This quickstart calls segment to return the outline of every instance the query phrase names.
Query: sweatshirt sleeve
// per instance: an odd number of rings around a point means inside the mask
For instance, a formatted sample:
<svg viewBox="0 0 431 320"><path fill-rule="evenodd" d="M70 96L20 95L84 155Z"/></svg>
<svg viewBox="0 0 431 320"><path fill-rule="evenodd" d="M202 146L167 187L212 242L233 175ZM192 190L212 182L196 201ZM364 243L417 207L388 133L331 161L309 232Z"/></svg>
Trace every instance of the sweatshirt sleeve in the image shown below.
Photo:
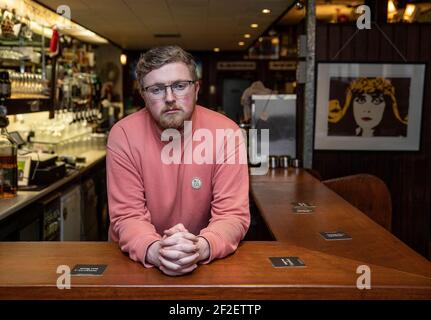
<svg viewBox="0 0 431 320"><path fill-rule="evenodd" d="M114 126L111 130L108 141L107 150L107 182L109 211L111 227L117 241L122 251L127 252L132 260L142 262L146 268L153 266L145 262L146 253L149 246L154 242L161 239L154 226L151 222L151 214L146 205L144 183L132 154L127 136L124 130L121 126Z"/></svg>
<svg viewBox="0 0 431 320"><path fill-rule="evenodd" d="M211 204L211 216L210 221L207 227L201 230L200 235L208 241L210 248L210 257L202 263L208 263L212 260L225 257L235 251L248 230L250 223L249 198L249 182L246 150L241 130L238 128L235 133L227 137L223 149L224 151L222 155L218 154L216 159L223 159L223 161L217 161L213 174L212 186L213 188L213 198ZM230 141L234 147L230 149L226 141Z"/></svg>

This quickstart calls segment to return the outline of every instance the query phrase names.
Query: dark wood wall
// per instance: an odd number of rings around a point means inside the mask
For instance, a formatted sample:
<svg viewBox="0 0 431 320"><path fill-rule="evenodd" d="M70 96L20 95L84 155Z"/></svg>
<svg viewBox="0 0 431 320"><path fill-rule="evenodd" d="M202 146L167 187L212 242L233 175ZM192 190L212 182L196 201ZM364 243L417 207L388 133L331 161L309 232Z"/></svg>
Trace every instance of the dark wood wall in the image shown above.
<svg viewBox="0 0 431 320"><path fill-rule="evenodd" d="M421 147L420 152L388 152L314 151L313 166L325 179L358 173L368 173L376 175L385 181L391 191L393 206L393 222L392 229L394 234L410 246L430 259L431 223L431 166L430 162L431 150L431 131L430 127L431 119L431 24L395 24L391 25L380 23L379 26L408 62L428 62L422 118ZM358 32L347 46L334 58L347 41L357 30L356 25L318 25L316 39L316 60L390 62L403 62L404 60L396 51L374 23L371 30L362 30Z"/></svg>

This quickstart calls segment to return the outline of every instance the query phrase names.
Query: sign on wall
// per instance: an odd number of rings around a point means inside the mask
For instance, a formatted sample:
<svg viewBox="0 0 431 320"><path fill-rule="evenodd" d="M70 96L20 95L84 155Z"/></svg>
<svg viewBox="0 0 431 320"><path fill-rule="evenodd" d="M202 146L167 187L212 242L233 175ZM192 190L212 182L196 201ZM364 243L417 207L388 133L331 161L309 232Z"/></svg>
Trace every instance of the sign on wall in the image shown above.
<svg viewBox="0 0 431 320"><path fill-rule="evenodd" d="M295 62L297 61L270 61L269 64L269 70L296 70L297 63Z"/></svg>
<svg viewBox="0 0 431 320"><path fill-rule="evenodd" d="M217 63L217 70L255 70L256 68L256 63L252 61L223 61Z"/></svg>

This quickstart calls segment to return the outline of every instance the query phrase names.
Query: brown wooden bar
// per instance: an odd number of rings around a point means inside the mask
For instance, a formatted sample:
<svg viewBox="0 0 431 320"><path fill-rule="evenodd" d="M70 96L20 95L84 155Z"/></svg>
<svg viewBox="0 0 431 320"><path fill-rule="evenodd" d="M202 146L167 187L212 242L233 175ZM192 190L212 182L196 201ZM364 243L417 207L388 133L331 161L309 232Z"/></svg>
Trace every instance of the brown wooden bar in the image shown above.
<svg viewBox="0 0 431 320"><path fill-rule="evenodd" d="M253 197L276 241L244 241L233 255L206 265L202 265L191 274L180 277L167 277L156 269L145 269L141 264L131 261L114 243L100 242L0 242L0 299L237 299L431 299L431 263L411 249L304 171L296 169L269 171L267 176L251 176L251 184ZM58 276L56 272L58 265L67 265L72 268L77 264L108 264L103 276L71 276L71 289L59 290L56 285ZM307 266L299 268L273 268L268 258L279 256L299 256ZM355 272L360 265L367 265L371 271L371 289L358 289L356 285L359 275ZM325 241L318 232L344 230L352 236L352 240L342 241ZM292 214L293 201L312 202L317 206L313 214Z"/></svg>
<svg viewBox="0 0 431 320"><path fill-rule="evenodd" d="M251 189L255 201L264 219L275 238L302 247L338 256L396 269L403 271L416 273L431 278L431 263L406 245L363 213L351 205L334 192L303 170L293 169L277 169L270 171L267 176L251 177L252 183ZM322 231L344 231L353 238L348 241L325 241L319 233ZM309 202L316 205L314 214L293 214L291 202Z"/></svg>

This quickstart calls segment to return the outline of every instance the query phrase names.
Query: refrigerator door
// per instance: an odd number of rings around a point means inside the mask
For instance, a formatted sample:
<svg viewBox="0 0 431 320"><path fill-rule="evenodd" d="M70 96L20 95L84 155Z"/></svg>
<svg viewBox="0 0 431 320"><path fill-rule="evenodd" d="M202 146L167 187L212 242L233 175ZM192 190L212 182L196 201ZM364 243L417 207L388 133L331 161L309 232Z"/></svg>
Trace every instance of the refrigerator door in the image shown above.
<svg viewBox="0 0 431 320"><path fill-rule="evenodd" d="M60 241L80 241L81 229L81 189L79 185L73 187L64 193L61 198L61 208L60 231Z"/></svg>

